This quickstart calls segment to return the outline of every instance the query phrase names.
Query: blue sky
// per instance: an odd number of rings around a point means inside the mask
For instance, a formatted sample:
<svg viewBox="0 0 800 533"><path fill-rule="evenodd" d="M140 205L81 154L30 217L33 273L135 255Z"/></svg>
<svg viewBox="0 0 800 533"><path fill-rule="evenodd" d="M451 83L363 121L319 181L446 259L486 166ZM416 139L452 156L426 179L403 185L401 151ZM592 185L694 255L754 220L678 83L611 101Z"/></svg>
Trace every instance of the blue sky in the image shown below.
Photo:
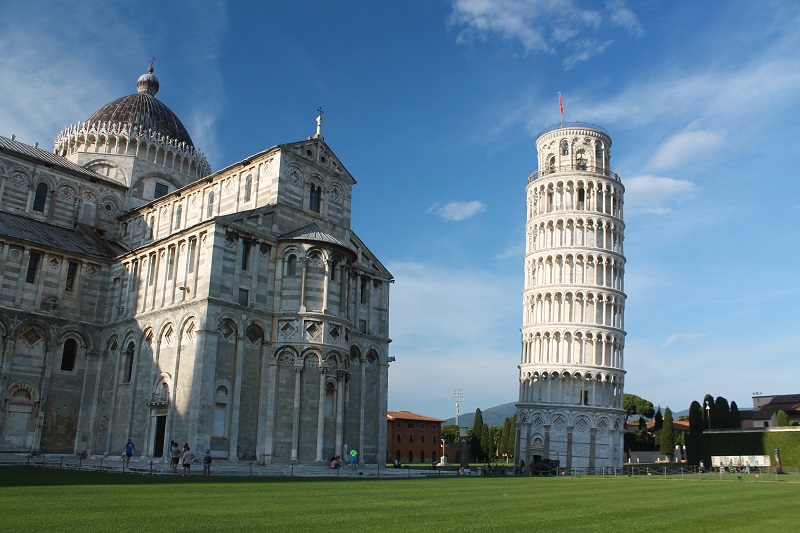
<svg viewBox="0 0 800 533"><path fill-rule="evenodd" d="M389 407L444 418L454 415L450 389L463 389L462 413L517 400L521 325L526 179L536 165L536 133L560 119L556 92L563 92L566 120L601 124L612 136L611 158L626 187L626 390L679 412L708 392L749 407L751 393L796 393L800 351L800 243L796 221L800 213L800 172L797 165L800 105L800 3L789 1L456 0L416 1L193 2L191 8L167 1L76 2L3 2L0 6L0 95L0 134L48 148L62 127L87 118L104 103L133 92L152 55L161 86L158 97L177 113L215 170L275 144L302 140L314 133L317 106L325 108L323 136L358 181L354 189L353 227L396 277L391 293L391 355Z"/></svg>

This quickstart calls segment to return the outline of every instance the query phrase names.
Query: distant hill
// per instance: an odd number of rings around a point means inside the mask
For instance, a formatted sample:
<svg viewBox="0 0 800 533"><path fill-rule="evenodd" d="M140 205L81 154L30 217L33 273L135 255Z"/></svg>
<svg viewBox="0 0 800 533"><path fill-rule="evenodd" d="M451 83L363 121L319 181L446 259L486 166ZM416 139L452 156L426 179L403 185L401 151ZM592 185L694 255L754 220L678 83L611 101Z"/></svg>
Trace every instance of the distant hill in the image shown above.
<svg viewBox="0 0 800 533"><path fill-rule="evenodd" d="M481 409L482 416L484 424L492 426L502 426L506 417L514 416L516 411L515 402L503 404L485 409ZM474 423L474 419L475 413L474 412L460 414L458 423L462 426L472 427ZM688 409L680 412L673 412L674 420L681 416L688 416ZM455 416L444 421L444 425L455 424ZM629 419L634 422L639 419L637 415L634 415Z"/></svg>
<svg viewBox="0 0 800 533"><path fill-rule="evenodd" d="M483 423L492 426L503 426L506 417L514 416L516 410L514 401L509 403L503 404L485 409L481 409ZM459 425L464 426L472 427L474 422L475 411L468 413L459 414ZM451 424L455 424L455 416L444 421L444 425Z"/></svg>

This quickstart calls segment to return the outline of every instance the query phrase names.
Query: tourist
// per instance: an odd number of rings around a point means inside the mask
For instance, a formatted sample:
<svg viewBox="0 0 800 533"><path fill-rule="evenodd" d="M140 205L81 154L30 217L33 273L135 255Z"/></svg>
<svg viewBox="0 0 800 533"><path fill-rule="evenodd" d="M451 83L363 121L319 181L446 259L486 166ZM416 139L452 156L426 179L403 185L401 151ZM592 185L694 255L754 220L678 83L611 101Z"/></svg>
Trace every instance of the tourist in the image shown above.
<svg viewBox="0 0 800 533"><path fill-rule="evenodd" d="M188 443L185 443L183 449L183 455L182 459L183 463L183 476L190 476L190 470L191 464L195 456L191 451Z"/></svg>
<svg viewBox="0 0 800 533"><path fill-rule="evenodd" d="M209 449L205 449L205 454L203 460L203 476L210 476L210 471L212 460Z"/></svg>
<svg viewBox="0 0 800 533"><path fill-rule="evenodd" d="M519 466L516 473L520 474L524 474L525 463L523 459L520 459Z"/></svg>
<svg viewBox="0 0 800 533"><path fill-rule="evenodd" d="M173 473L177 474L177 469L181 456L181 450L177 440L172 447L171 451L170 466Z"/></svg>
<svg viewBox="0 0 800 533"><path fill-rule="evenodd" d="M358 452L354 449L352 449L349 454L350 456L350 462L352 469L353 470L357 470L357 458Z"/></svg>
<svg viewBox="0 0 800 533"><path fill-rule="evenodd" d="M336 469L341 468L341 464L339 458L341 457L337 455L337 456L332 457L330 463L330 468L332 469Z"/></svg>
<svg viewBox="0 0 800 533"><path fill-rule="evenodd" d="M128 465L133 454L135 449L135 446L131 439L129 438L126 445L125 444L124 452L126 464L126 466Z"/></svg>

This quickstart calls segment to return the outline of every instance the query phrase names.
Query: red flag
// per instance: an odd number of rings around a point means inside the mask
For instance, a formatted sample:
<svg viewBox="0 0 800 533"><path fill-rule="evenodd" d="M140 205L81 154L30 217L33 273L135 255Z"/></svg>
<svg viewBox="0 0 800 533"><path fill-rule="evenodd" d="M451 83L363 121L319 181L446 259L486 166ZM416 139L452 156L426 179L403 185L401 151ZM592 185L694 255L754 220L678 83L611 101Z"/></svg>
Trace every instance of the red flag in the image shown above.
<svg viewBox="0 0 800 533"><path fill-rule="evenodd" d="M564 113L563 101L562 96L560 92L558 92L559 103L560 111L561 115L565 114Z"/></svg>

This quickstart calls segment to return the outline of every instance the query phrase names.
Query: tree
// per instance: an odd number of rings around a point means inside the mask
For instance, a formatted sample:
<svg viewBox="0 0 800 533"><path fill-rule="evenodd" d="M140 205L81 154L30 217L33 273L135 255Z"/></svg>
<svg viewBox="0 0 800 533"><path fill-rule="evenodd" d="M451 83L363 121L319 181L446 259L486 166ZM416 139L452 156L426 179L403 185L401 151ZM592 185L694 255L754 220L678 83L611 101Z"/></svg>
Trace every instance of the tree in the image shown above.
<svg viewBox="0 0 800 533"><path fill-rule="evenodd" d="M662 429L663 425L663 419L660 407L660 405L654 417L654 425L653 429L654 431L658 431Z"/></svg>
<svg viewBox="0 0 800 533"><path fill-rule="evenodd" d="M454 424L451 424L442 426L441 433L441 439L443 439L448 443L455 443L459 442L459 434L458 427Z"/></svg>
<svg viewBox="0 0 800 533"><path fill-rule="evenodd" d="M716 419L717 425L714 427L723 428L730 428L730 409L729 404L727 399L721 396L718 396L715 401L716 413Z"/></svg>
<svg viewBox="0 0 800 533"><path fill-rule="evenodd" d="M732 401L730 405L730 425L729 427L733 428L737 428L737 429L741 427L741 420L739 411L736 402Z"/></svg>
<svg viewBox="0 0 800 533"><path fill-rule="evenodd" d="M484 424L483 423L481 409L476 408L472 432L471 447L472 457L476 459L482 455L481 444L482 433Z"/></svg>
<svg viewBox="0 0 800 533"><path fill-rule="evenodd" d="M483 424L480 442L481 456L485 459L483 460L489 461L491 456L492 450L492 444L490 428L487 424Z"/></svg>
<svg viewBox="0 0 800 533"><path fill-rule="evenodd" d="M776 414L776 426L780 427L789 426L789 422L788 415L784 410L778 410Z"/></svg>
<svg viewBox="0 0 800 533"><path fill-rule="evenodd" d="M626 413L626 424L629 417L635 414L638 414L647 418L652 418L654 415L654 405L649 401L636 395L626 393L624 396L624 402L623 407Z"/></svg>
<svg viewBox="0 0 800 533"><path fill-rule="evenodd" d="M690 428L689 432L692 434L702 433L704 428L703 423L703 409L699 402L693 401L690 406L689 411L689 424Z"/></svg>
<svg viewBox="0 0 800 533"><path fill-rule="evenodd" d="M514 416L509 417L510 423L510 430L507 436L507 446L509 457L516 459L516 417Z"/></svg>
<svg viewBox="0 0 800 533"><path fill-rule="evenodd" d="M674 452L674 444L675 437L674 432L672 412L668 406L665 410L663 422L663 426L660 433L660 453L672 456Z"/></svg>
<svg viewBox="0 0 800 533"><path fill-rule="evenodd" d="M643 432L647 432L647 423L645 418L640 416L639 420L638 421L638 431Z"/></svg>
<svg viewBox="0 0 800 533"><path fill-rule="evenodd" d="M490 446L489 455L491 458L496 460L499 456L499 451L501 439L502 427L492 426L490 428Z"/></svg>
<svg viewBox="0 0 800 533"><path fill-rule="evenodd" d="M511 432L511 417L505 417L504 422L501 434L499 450L499 455L502 456L509 457L513 455L513 441L509 440L509 435ZM512 445L508 446L511 441Z"/></svg>

